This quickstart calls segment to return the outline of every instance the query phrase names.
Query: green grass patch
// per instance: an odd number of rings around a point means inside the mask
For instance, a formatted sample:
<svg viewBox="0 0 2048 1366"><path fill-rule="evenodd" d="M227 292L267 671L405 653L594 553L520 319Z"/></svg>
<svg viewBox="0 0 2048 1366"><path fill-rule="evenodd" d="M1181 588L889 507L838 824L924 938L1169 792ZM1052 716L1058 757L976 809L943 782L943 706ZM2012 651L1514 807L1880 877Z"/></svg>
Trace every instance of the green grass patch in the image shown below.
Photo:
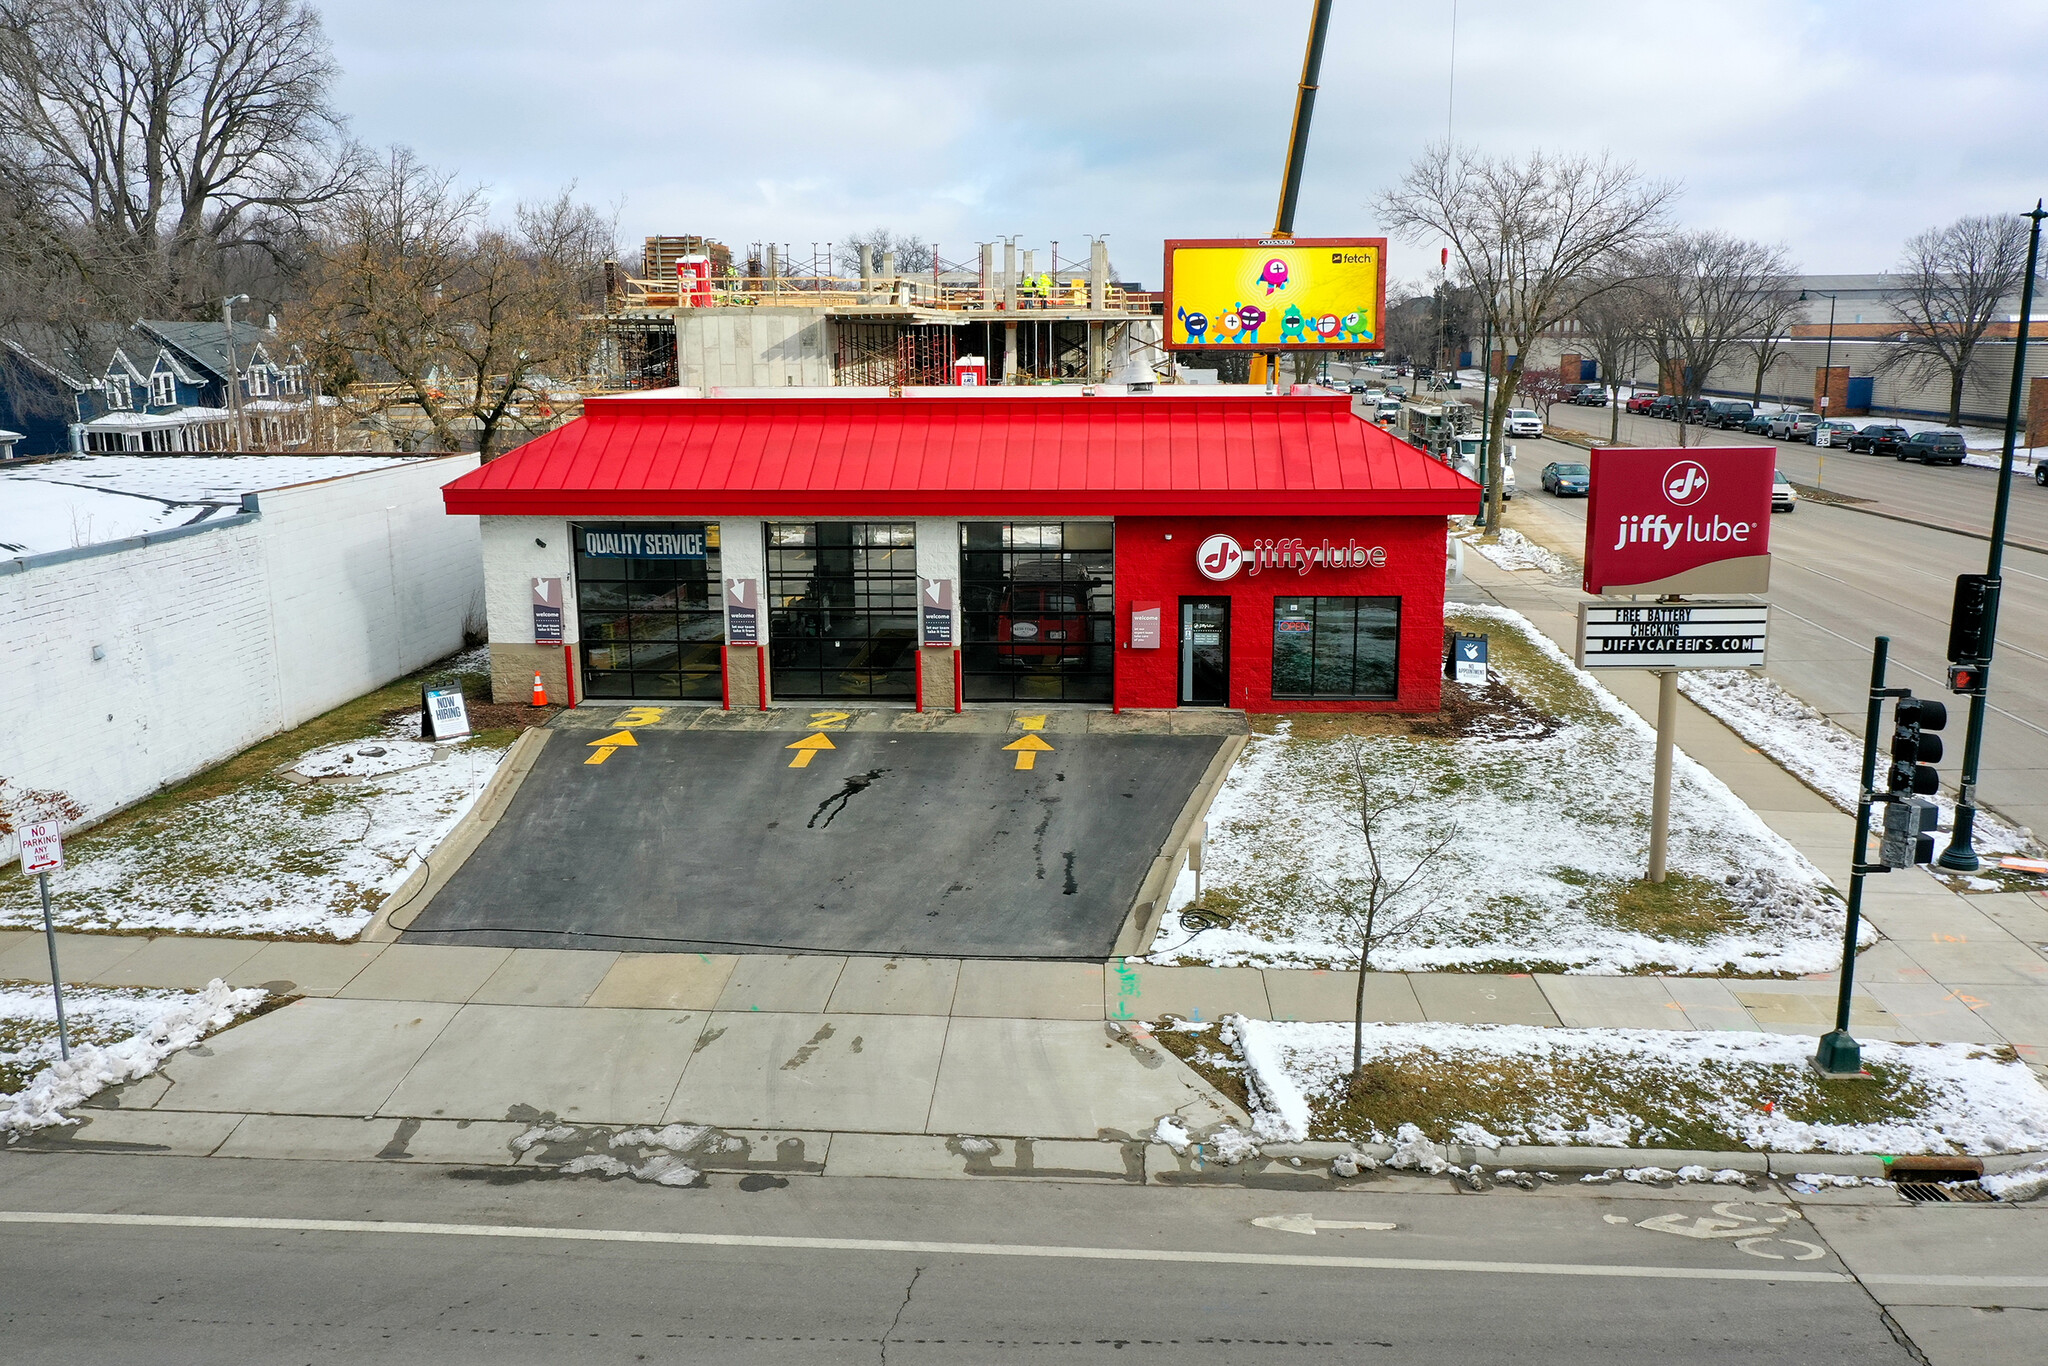
<svg viewBox="0 0 2048 1366"><path fill-rule="evenodd" d="M1702 943L1742 925L1745 918L1719 884L1692 874L1669 872L1661 885L1644 879L1593 886L1585 906L1592 919L1623 929L1639 931L1658 939Z"/></svg>

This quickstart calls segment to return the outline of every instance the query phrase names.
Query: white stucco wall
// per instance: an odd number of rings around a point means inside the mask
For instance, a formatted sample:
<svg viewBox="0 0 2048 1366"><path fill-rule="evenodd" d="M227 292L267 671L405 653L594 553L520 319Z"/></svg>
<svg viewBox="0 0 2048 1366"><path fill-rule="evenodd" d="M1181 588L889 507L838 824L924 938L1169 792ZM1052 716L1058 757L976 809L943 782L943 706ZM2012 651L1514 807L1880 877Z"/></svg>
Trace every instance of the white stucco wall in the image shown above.
<svg viewBox="0 0 2048 1366"><path fill-rule="evenodd" d="M61 790L86 807L88 822L199 772L256 742L460 649L465 620L484 606L477 518L445 515L440 487L478 464L474 455L411 463L256 495L256 517L155 543L38 563L0 577L0 690L12 700L9 724L0 728L0 775L18 787ZM9 837L0 841L0 862L16 853Z"/></svg>

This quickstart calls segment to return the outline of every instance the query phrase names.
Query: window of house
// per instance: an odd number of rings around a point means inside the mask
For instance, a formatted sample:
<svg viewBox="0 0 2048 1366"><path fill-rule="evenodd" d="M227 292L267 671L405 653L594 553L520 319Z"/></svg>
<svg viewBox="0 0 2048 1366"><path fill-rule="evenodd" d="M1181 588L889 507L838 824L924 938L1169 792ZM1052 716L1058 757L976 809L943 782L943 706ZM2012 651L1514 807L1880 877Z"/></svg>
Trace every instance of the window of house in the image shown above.
<svg viewBox="0 0 2048 1366"><path fill-rule="evenodd" d="M106 397L108 409L119 410L128 410L132 405L132 398L130 380L125 374L108 377L106 384Z"/></svg>
<svg viewBox="0 0 2048 1366"><path fill-rule="evenodd" d="M161 407L175 406L177 400L176 395L175 377L167 372L159 372L152 377L151 386L151 401L153 405Z"/></svg>
<svg viewBox="0 0 2048 1366"><path fill-rule="evenodd" d="M1303 597L1276 597L1274 607L1273 694L1275 698L1392 699L1397 695L1400 599L1396 597Z"/></svg>
<svg viewBox="0 0 2048 1366"><path fill-rule="evenodd" d="M269 374L266 368L259 366L251 366L247 373L248 377L248 393L254 397L265 397L270 393Z"/></svg>

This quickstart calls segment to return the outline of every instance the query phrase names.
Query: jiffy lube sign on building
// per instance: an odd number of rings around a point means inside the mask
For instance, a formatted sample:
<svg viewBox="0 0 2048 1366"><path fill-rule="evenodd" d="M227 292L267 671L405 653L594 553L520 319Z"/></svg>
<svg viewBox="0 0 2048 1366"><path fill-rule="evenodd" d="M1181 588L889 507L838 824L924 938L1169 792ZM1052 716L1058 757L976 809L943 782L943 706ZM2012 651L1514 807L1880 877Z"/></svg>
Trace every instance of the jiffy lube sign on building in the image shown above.
<svg viewBox="0 0 2048 1366"><path fill-rule="evenodd" d="M1694 593L1759 593L1769 589L1769 533L1776 452L1769 448L1698 447L1689 449L1596 449L1591 452L1591 479L1583 588L1602 595L1656 595Z"/></svg>
<svg viewBox="0 0 2048 1366"><path fill-rule="evenodd" d="M1330 569L1385 568L1388 559L1382 546L1365 546L1350 538L1340 545L1324 537L1312 542L1299 538L1255 538L1244 544L1231 535L1219 533L1207 536L1196 548L1197 570L1207 579L1219 582L1232 578L1242 571L1254 577L1262 572L1282 570L1304 575L1317 568Z"/></svg>

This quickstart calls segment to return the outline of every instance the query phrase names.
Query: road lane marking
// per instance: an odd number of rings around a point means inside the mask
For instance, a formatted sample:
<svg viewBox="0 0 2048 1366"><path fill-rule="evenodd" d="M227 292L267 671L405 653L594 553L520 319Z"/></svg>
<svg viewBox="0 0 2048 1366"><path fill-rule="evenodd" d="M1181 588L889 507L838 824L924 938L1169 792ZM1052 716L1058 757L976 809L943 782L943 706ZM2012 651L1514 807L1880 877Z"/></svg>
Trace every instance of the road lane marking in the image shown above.
<svg viewBox="0 0 2048 1366"><path fill-rule="evenodd" d="M863 1254L886 1253L1090 1261L1186 1264L1665 1280L1780 1282L1845 1285L1858 1279L1845 1272L1733 1268L1528 1262L1236 1252L1202 1249L1163 1249L677 1232L673 1231L359 1220L25 1211L0 1211L0 1223L113 1227L450 1237L821 1251ZM1959 1285L1975 1288L2048 1288L2048 1277L1867 1276L1862 1279L1889 1284Z"/></svg>
<svg viewBox="0 0 2048 1366"><path fill-rule="evenodd" d="M596 765L604 763L618 747L638 747L638 742L629 731L621 730L612 734L588 743L596 751L584 761L586 765Z"/></svg>
<svg viewBox="0 0 2048 1366"><path fill-rule="evenodd" d="M661 722L667 708L644 706L635 706L624 711L614 724L620 727L630 727L656 724Z"/></svg>
<svg viewBox="0 0 2048 1366"><path fill-rule="evenodd" d="M844 711L817 711L810 714L810 728L814 730L844 730L852 714Z"/></svg>
<svg viewBox="0 0 2048 1366"><path fill-rule="evenodd" d="M1321 1230L1394 1231L1398 1225L1389 1222L1332 1220L1321 1220L1305 1212L1297 1214L1280 1214L1257 1217L1250 1221L1254 1226L1287 1233L1314 1236Z"/></svg>
<svg viewBox="0 0 2048 1366"><path fill-rule="evenodd" d="M1004 752L1016 752L1015 769L1020 770L1030 770L1034 768L1036 755L1041 752L1052 752L1055 748L1035 733L1027 733L1018 740L1003 747Z"/></svg>
<svg viewBox="0 0 2048 1366"><path fill-rule="evenodd" d="M837 748L824 734L814 733L784 748L797 751L787 767L802 768L807 767L818 752L822 750L831 750Z"/></svg>
<svg viewBox="0 0 2048 1366"><path fill-rule="evenodd" d="M1015 718L1020 728L1026 731L1043 731L1048 718L1044 715L1020 715Z"/></svg>

